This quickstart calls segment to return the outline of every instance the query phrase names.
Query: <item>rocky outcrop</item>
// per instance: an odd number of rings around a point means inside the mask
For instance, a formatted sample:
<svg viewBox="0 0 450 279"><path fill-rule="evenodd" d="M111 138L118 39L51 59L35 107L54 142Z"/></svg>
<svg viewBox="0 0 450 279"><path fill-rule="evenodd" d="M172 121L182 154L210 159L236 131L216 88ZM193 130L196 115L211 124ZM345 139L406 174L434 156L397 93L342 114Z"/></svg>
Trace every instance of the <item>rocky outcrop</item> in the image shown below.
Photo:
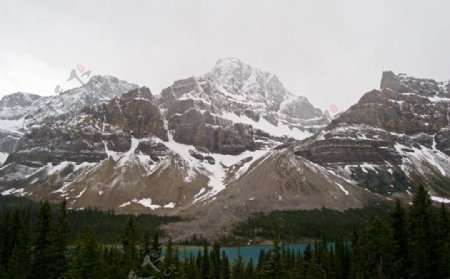
<svg viewBox="0 0 450 279"><path fill-rule="evenodd" d="M10 94L3 97L0 101L0 119L4 119L15 120L19 119L28 113L28 109L29 110L34 101L38 100L41 96L34 94L19 92Z"/></svg>
<svg viewBox="0 0 450 279"><path fill-rule="evenodd" d="M43 97L36 101L27 113L25 120L25 125L29 127L46 123L60 119L69 119L80 112L85 107L107 102L113 98L118 97L132 89L137 88L137 85L127 82L111 76L101 76L97 75L92 77L85 85L65 91L56 96L51 96Z"/></svg>
<svg viewBox="0 0 450 279"><path fill-rule="evenodd" d="M162 91L158 101L165 112L165 116L169 123L169 129L173 129L174 139L179 142L206 148L210 151L226 154L239 154L246 150L255 150L256 142L276 142L283 143L296 139L302 139L319 128L329 123L328 117L324 116L320 110L313 107L306 98L296 96L286 90L276 76L270 73L255 69L235 58L225 58L218 61L212 70L204 75L177 81L171 86ZM259 134L265 134L264 138L254 137Z"/></svg>
<svg viewBox="0 0 450 279"><path fill-rule="evenodd" d="M100 125L106 123L117 127L126 133L129 133L134 136L140 138L154 135L164 140L168 139L167 131L165 128L163 118L157 105L153 104L153 97L149 89L145 87L132 90L125 94L120 98L116 98L105 104L92 108L87 108L84 112L88 114L96 120L100 120Z"/></svg>
<svg viewBox="0 0 450 279"><path fill-rule="evenodd" d="M10 154L6 163L23 163L32 162L44 165L48 163L57 165L64 161L68 161L80 164L84 162L98 162L108 157L107 151L122 152L130 150L131 146L131 137L144 138L156 137L167 141L168 137L167 131L164 126L164 122L157 106L153 102L153 96L148 88L143 87L132 90L119 98L115 98L107 103L94 107L87 107L78 115L69 121L61 120L54 122L52 126L46 125L34 127L23 136L15 147L15 151ZM142 146L141 148L144 153L155 157L158 149L153 152Z"/></svg>
<svg viewBox="0 0 450 279"><path fill-rule="evenodd" d="M323 115L320 109L314 108L312 105L306 98L302 97L297 97L292 100L287 102L282 106L281 111L291 117L295 118L304 119L319 118L323 117Z"/></svg>
<svg viewBox="0 0 450 279"><path fill-rule="evenodd" d="M196 109L192 109L183 114L173 116L169 122L169 128L174 130L174 140L183 143L205 148L210 152L235 155L241 153L246 150L255 150L255 143L253 139L253 130L251 126L239 123L232 124L233 122L213 115L207 111L203 113Z"/></svg>
<svg viewBox="0 0 450 279"><path fill-rule="evenodd" d="M330 123L325 129L313 137L297 144L295 148L295 154L323 166L344 177L357 183L361 186L375 192L394 196L412 192L418 184L426 184L434 196L450 196L450 189L446 185L450 181L449 146L448 136L449 126L449 105L448 83L440 82L429 79L419 79L400 74L396 75L391 72L384 72L382 77L380 90L374 90L365 94L357 103Z"/></svg>

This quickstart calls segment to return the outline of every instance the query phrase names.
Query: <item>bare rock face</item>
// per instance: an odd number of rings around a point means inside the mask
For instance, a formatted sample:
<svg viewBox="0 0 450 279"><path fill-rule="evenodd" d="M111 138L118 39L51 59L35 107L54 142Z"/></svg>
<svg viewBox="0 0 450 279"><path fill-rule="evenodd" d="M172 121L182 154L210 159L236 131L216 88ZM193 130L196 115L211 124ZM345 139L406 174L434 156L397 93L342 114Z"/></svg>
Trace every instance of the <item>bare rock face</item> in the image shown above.
<svg viewBox="0 0 450 279"><path fill-rule="evenodd" d="M321 111L319 110L321 109L314 108L312 105L306 98L302 97L299 97L294 99L290 102L286 103L282 109L282 112L286 114L291 117L302 119L308 119L312 118L317 117L319 118L323 116Z"/></svg>
<svg viewBox="0 0 450 279"><path fill-rule="evenodd" d="M344 210L350 207L358 207L399 198L409 199L419 183L429 188L433 201L449 200L450 195L450 173L448 104L450 100L448 93L448 84L427 79L420 79L384 72L381 84L381 89L372 91L364 95L359 102L335 119L326 127L313 136L303 140L278 146L268 155L255 162L244 176L229 185L213 202L205 203L189 210L188 216L193 218L188 221L168 225L166 229L176 239L188 238L195 234L203 233L210 237L227 232L228 223L240 218L244 218L253 212L293 209L311 209L325 207L337 210ZM258 131L262 136L264 132Z"/></svg>
<svg viewBox="0 0 450 279"><path fill-rule="evenodd" d="M149 89L144 87L132 90L120 98L116 98L107 103L94 107L86 107L80 114L69 121L63 120L54 122L52 126L44 125L33 128L23 136L15 147L15 151L10 154L6 163L14 162L19 163L33 162L43 165L49 163L57 165L64 161L79 163L88 162L98 162L108 157L106 150L117 152L124 152L130 149L131 145L130 136L140 138L155 136L163 140L168 140L167 131L164 127L164 123L158 107L152 102L153 97Z"/></svg>
<svg viewBox="0 0 450 279"><path fill-rule="evenodd" d="M255 143L253 139L253 130L251 126L239 123L233 124L233 122L213 115L208 112L202 112L196 109L192 109L184 114L173 116L169 123L169 127L174 130L174 140L187 144L205 148L210 152L226 154L239 154L246 150L255 150Z"/></svg>
<svg viewBox="0 0 450 279"><path fill-rule="evenodd" d="M92 106L107 102L113 98L118 97L132 89L137 88L137 85L127 82L111 76L103 76L95 75L83 86L71 89L63 92L56 96L43 97L36 101L30 108L25 118L25 125L29 127L43 124L62 119L69 119L80 112L85 106Z"/></svg>
<svg viewBox="0 0 450 279"><path fill-rule="evenodd" d="M322 131L313 137L297 144L295 148L295 154L321 165L374 192L397 196L412 192L418 184L424 184L428 186L433 195L449 197L450 189L447 185L450 181L449 146L449 108L450 96L448 90L448 83L435 81L430 79L419 79L400 74L396 75L391 72L384 72L381 82L381 89L368 92L353 106L334 120Z"/></svg>
<svg viewBox="0 0 450 279"><path fill-rule="evenodd" d="M193 235L204 235L211 239L215 239L224 234L228 233L232 227L229 225L239 220L244 220L253 213L260 212L269 212L275 210L309 210L325 208L341 211L351 208L358 208L375 203L383 202L383 198L350 183L340 176L329 171L325 168L293 154L293 145L274 151L269 155L257 161L252 169L220 193L214 201L202 203L195 207L187 209L183 214L187 217L185 221L169 224L163 228L176 240L191 239Z"/></svg>
<svg viewBox="0 0 450 279"><path fill-rule="evenodd" d="M167 140L168 138L167 131L164 126L164 122L159 109L153 102L153 97L149 89L145 87L132 90L125 94L120 98L112 100L108 103L95 108L86 110L87 113L91 113L93 118L102 120L105 122L118 127L125 132L140 138L147 136L155 135L163 140Z"/></svg>
<svg viewBox="0 0 450 279"><path fill-rule="evenodd" d="M19 92L4 96L0 101L0 119L19 119L25 115L34 101L38 100L41 96L34 94Z"/></svg>
<svg viewBox="0 0 450 279"><path fill-rule="evenodd" d="M329 116L312 106L307 99L292 94L286 90L276 76L253 68L233 58L219 60L211 71L202 76L177 81L154 97L148 88L138 88L125 82L110 78L95 78L89 85L55 97L25 100L13 102L27 109L25 115L1 119L5 124L0 132L0 193L20 195L35 199L47 198L55 202L65 197L73 208L92 206L124 212L140 212L191 217L189 221L167 228L175 236L186 237L190 234L206 232L211 235L254 212L277 210L329 208L343 210L399 197L408 198L418 184L426 184L435 200L450 197L450 171L449 84L385 72L379 89L367 93L353 106L330 122ZM4 130L14 128L13 134Z"/></svg>
<svg viewBox="0 0 450 279"><path fill-rule="evenodd" d="M286 90L275 75L255 69L236 58L225 58L219 60L211 71L200 77L194 77L177 81L171 86L163 90L158 100L164 111L169 124L169 130L173 129L174 139L178 142L206 148L210 151L225 154L238 154L248 150L254 150L257 145L254 141L265 142L270 139L274 142L284 143L296 139L301 139L311 134L320 127L329 123L329 118L322 114L320 110L313 107L306 98L294 95ZM256 130L262 131L264 138L259 138Z"/></svg>

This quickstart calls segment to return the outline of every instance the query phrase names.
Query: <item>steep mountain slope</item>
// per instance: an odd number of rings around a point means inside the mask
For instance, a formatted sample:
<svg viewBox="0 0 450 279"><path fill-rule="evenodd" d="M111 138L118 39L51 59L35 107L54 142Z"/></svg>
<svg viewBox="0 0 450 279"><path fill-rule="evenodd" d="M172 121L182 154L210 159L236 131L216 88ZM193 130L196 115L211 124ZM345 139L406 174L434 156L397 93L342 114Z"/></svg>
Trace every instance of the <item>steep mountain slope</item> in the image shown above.
<svg viewBox="0 0 450 279"><path fill-rule="evenodd" d="M129 83L112 76L105 76L95 75L83 86L65 91L56 96L52 96L40 98L32 105L30 110L25 118L25 122L26 126L30 127L34 125L38 125L45 121L51 121L62 117L69 118L78 112L86 106L90 106L108 101L113 98L118 97L132 89L137 88L137 85Z"/></svg>
<svg viewBox="0 0 450 279"><path fill-rule="evenodd" d="M34 128L45 126L50 129L53 122L62 119L68 119L77 114L86 106L98 104L105 102L114 97L121 95L138 86L110 76L93 76L86 85L63 92L55 96L42 97L38 95L20 92L4 96L0 102L0 166L3 164L10 153L14 152L19 140L25 133L30 131Z"/></svg>
<svg viewBox="0 0 450 279"><path fill-rule="evenodd" d="M12 120L19 119L28 113L29 109L33 102L42 97L39 96L39 95L21 92L10 94L3 97L0 101L0 119L10 119Z"/></svg>
<svg viewBox="0 0 450 279"><path fill-rule="evenodd" d="M401 196L412 192L419 182L426 184L436 200L450 196L449 179L450 174L449 151L449 111L450 93L448 83L438 82L428 79L418 79L401 74L396 75L391 72L384 72L381 83L381 89L372 91L364 95L357 104L353 106L318 134L296 145L295 154L322 165L328 169L374 192L395 196Z"/></svg>
<svg viewBox="0 0 450 279"><path fill-rule="evenodd" d="M125 88L127 84L112 78L94 78L85 86L52 98L36 101L25 118L24 133L0 170L0 186L3 194L23 195L32 198L68 199L72 207L77 208L94 205L106 209L113 208L118 211L155 212L163 214L177 214L204 201L211 200L231 183L237 180L258 159L264 156L276 145L304 138L329 122L329 118L302 97L297 97L287 91L274 75L255 69L233 58L219 60L212 71L203 76L175 82L158 96L153 96L148 88L136 88L121 96L117 93ZM105 81L108 86L99 86L99 81ZM120 96L105 102L109 97Z"/></svg>
<svg viewBox="0 0 450 279"><path fill-rule="evenodd" d="M202 76L177 81L171 86L163 90L159 98L159 102L165 113L169 129L174 131L174 139L179 142L203 147L210 151L225 154L238 154L246 150L254 150L259 145L267 145L271 140L277 142L285 142L295 139L302 139L311 135L329 122L329 117L311 105L306 98L294 95L286 90L275 75L253 68L236 58L225 58L218 61L211 71Z"/></svg>
<svg viewBox="0 0 450 279"><path fill-rule="evenodd" d="M29 103L22 101L25 113L16 113L23 125L16 131L15 142L2 159L4 163L0 170L0 193L24 196L35 199L45 198L56 201L66 197L73 208L92 206L124 212L148 212L189 217L189 221L168 225L167 230L179 240L200 233L215 237L230 224L240 220L255 212L289 209L312 209L324 207L341 210L387 201L395 197L408 198L420 182L428 186L435 201L449 202L450 151L448 106L450 99L450 84L384 72L380 89L365 94L358 103L329 123L329 117L311 105L306 99L289 93L275 75L251 67L234 58L220 59L211 71L202 76L177 81L154 97L148 88L135 86L110 77L96 77L85 86L52 98L41 98Z"/></svg>
<svg viewBox="0 0 450 279"><path fill-rule="evenodd" d="M424 184L430 191L435 202L450 203L450 161L448 149L449 113L448 107L450 99L449 83L437 82L433 80L413 78L402 74L396 75L391 72L384 72L381 83L381 89L372 91L364 95L359 102L335 119L324 129L307 139L275 148L270 154L256 162L237 180L232 183L212 201L206 202L184 213L191 218L187 221L168 225L165 227L175 239L188 238L195 234L203 234L210 237L226 234L231 224L243 219L252 213L276 210L309 209L317 209L323 207L340 210L385 202L395 197L409 199L418 184Z"/></svg>
<svg viewBox="0 0 450 279"><path fill-rule="evenodd" d="M40 96L34 94L18 92L3 97L0 101L0 166L4 163L9 153L13 150L15 145L22 134L19 130L23 128L23 118L29 111L33 102L40 98Z"/></svg>

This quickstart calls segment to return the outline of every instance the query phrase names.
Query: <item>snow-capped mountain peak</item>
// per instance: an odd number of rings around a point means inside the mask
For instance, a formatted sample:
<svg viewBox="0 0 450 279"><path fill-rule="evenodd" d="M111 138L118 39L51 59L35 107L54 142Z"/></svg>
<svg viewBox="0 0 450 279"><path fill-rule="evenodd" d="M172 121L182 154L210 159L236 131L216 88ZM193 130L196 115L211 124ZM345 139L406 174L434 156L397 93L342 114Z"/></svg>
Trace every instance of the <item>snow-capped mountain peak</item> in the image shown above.
<svg viewBox="0 0 450 279"><path fill-rule="evenodd" d="M247 101L264 103L273 108L278 108L280 102L285 99L290 95L286 90L276 75L261 70L244 63L239 58L223 58L218 60L213 69L202 77L209 80L222 92L227 92Z"/></svg>
<svg viewBox="0 0 450 279"><path fill-rule="evenodd" d="M81 110L86 106L90 106L108 101L113 98L118 97L131 90L138 87L136 84L129 83L112 76L103 76L97 75L92 77L86 84L63 92L60 95L43 97L35 102L25 118L27 127L41 123L46 120L55 119L59 117L66 117Z"/></svg>
<svg viewBox="0 0 450 279"><path fill-rule="evenodd" d="M24 116L27 112L31 104L35 101L41 97L35 94L21 92L17 92L4 96L0 101L0 119L4 119L15 120L19 119Z"/></svg>

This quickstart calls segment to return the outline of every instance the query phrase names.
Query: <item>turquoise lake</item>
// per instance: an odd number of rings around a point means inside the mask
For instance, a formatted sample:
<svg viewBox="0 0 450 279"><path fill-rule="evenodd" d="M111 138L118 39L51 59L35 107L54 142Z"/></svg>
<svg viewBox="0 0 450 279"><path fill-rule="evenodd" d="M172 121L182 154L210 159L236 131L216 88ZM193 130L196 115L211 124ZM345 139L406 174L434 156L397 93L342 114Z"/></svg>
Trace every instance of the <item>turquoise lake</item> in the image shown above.
<svg viewBox="0 0 450 279"><path fill-rule="evenodd" d="M252 258L255 263L257 261L261 250L270 251L273 246L269 245L249 245L251 246L231 247L225 247L221 248L221 251L224 251L227 255L230 261L237 259L239 254L241 255L244 261L248 261ZM197 255L198 251L203 251L203 247L191 246L179 246L178 248L180 257L184 258L190 256L191 254L195 256ZM285 246L286 248L296 252L303 252L308 244L302 243L304 244L286 244ZM330 247L334 247L334 243L328 243L327 245L330 249Z"/></svg>

